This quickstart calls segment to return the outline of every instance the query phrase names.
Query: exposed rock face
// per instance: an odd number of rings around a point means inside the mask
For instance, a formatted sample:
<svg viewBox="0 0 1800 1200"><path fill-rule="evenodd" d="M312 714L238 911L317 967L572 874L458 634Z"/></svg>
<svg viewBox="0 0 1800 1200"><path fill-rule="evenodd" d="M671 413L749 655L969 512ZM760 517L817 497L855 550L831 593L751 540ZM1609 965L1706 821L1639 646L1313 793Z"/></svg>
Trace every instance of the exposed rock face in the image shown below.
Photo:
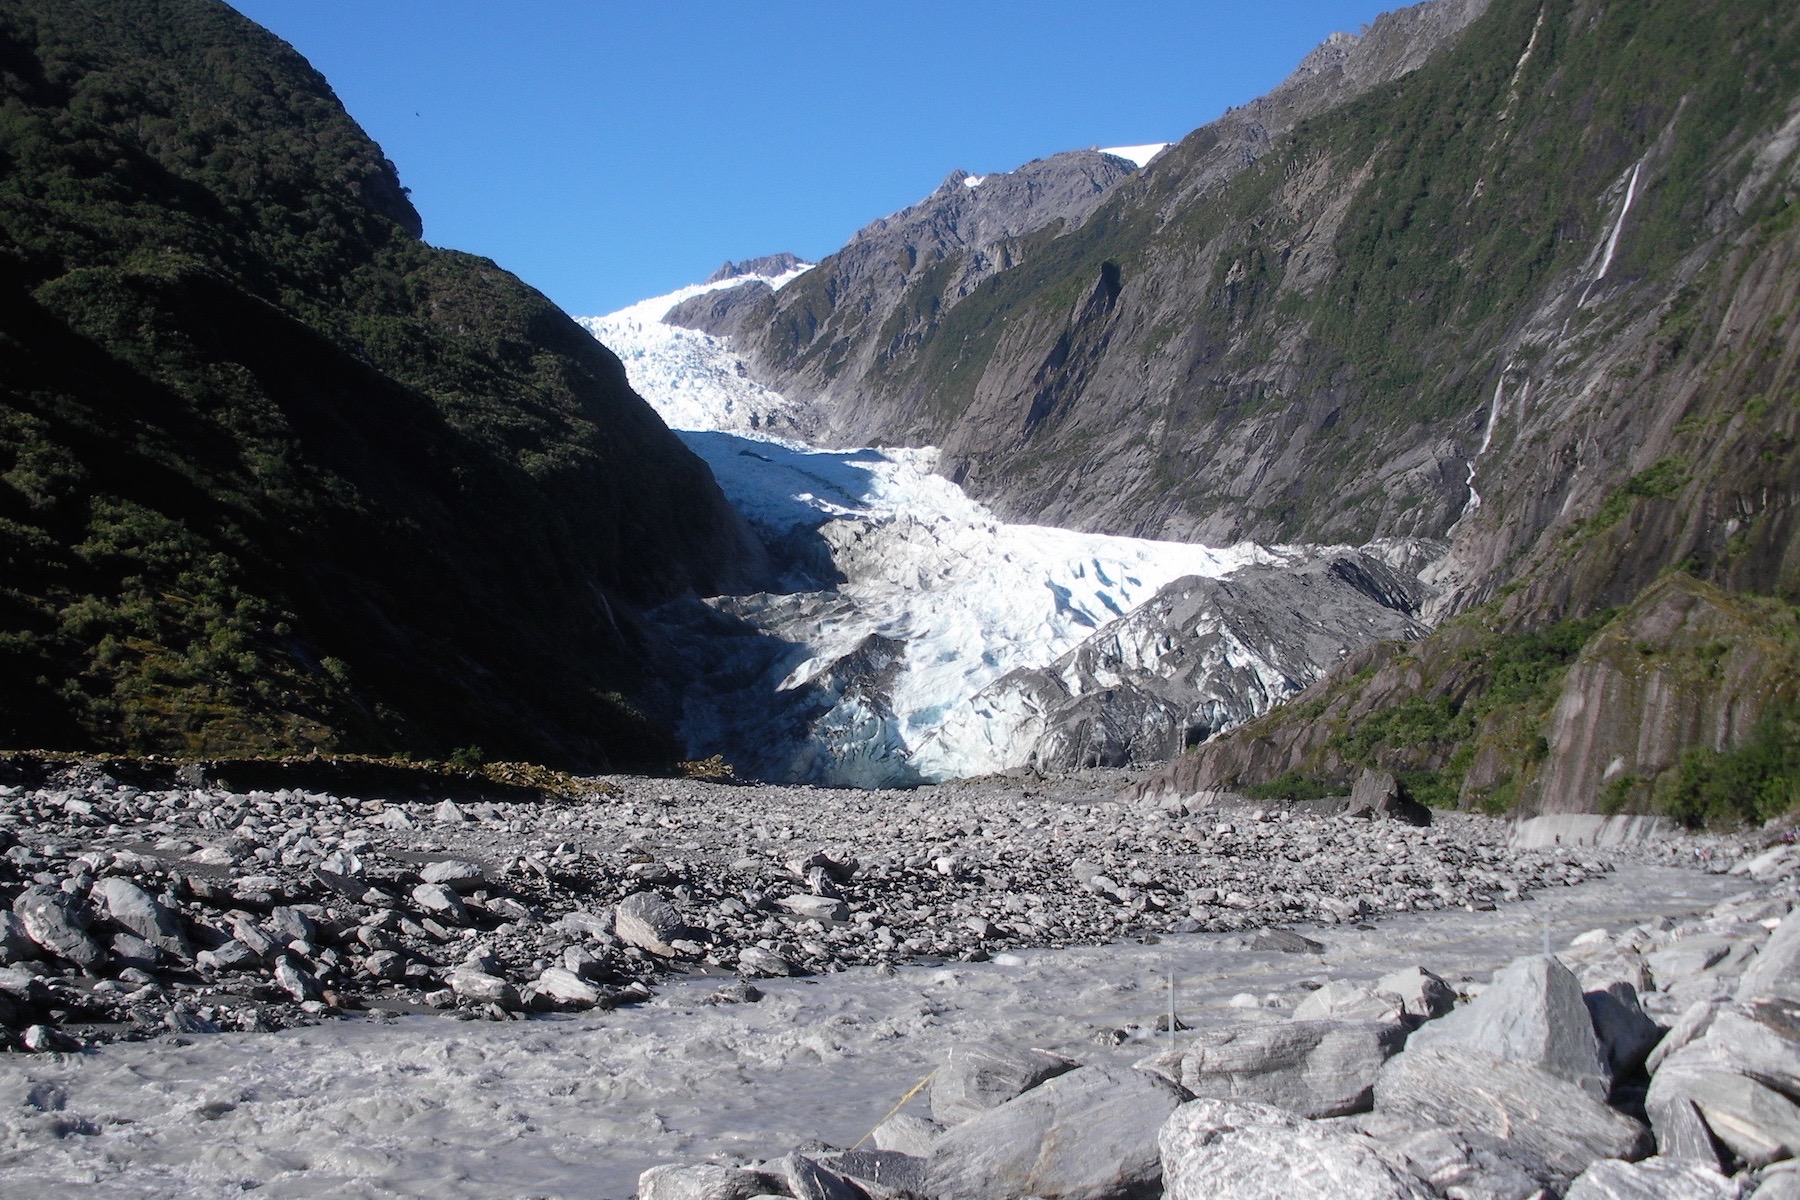
<svg viewBox="0 0 1800 1200"><path fill-rule="evenodd" d="M1591 811L1596 798L1613 789L1621 799L1646 799L1650 781L1677 764L1683 750L1697 746L1722 749L1744 740L1772 701L1800 693L1800 655L1785 628L1793 618L1765 602L1738 597L1680 574L1653 585L1627 614L1588 644L1567 677L1547 731L1549 754L1524 805L1545 813Z"/></svg>
<svg viewBox="0 0 1800 1200"><path fill-rule="evenodd" d="M733 287L702 293L674 305L662 318L664 323L700 331L718 337L730 337L737 332L746 319L764 310L765 305L776 293L765 279L755 278Z"/></svg>
<svg viewBox="0 0 1800 1200"><path fill-rule="evenodd" d="M987 276L1016 264L1026 254L1019 242L1038 233L1053 234L1080 224L1100 203L1111 187L1135 171L1132 162L1091 151L1074 151L1031 162L1011 172L978 177L956 170L928 197L898 213L869 224L810 273L739 320L739 346L764 380L777 390L811 401L839 382L852 386L901 349L916 342L933 326L938 309L952 305ZM831 405L836 444L869 444L896 440L876 436L881 424L849 409Z"/></svg>
<svg viewBox="0 0 1800 1200"><path fill-rule="evenodd" d="M705 282L712 283L747 276L777 277L799 269L806 265L798 256L790 252L780 252L775 254L760 256L738 262L725 262Z"/></svg>
<svg viewBox="0 0 1800 1200"><path fill-rule="evenodd" d="M1121 288L1161 292L1126 343L1140 340L1177 314L1210 307L1184 279L1211 282L1211 264L1195 263L1191 245L1127 280L1106 251L1072 269L1066 262L1036 271L1058 248L1054 235L1076 229L1099 204L1157 226L1201 205L1268 155L1295 124L1411 71L1487 6L1484 0L1442 0L1380 17L1363 36L1333 35L1269 95L1235 110L1160 155L1129 188L1118 186L1130 165L1089 152L1059 155L968 187L961 171L922 204L867 228L798 287L776 298L766 320L745 322L740 339L748 359L772 387L823 401L836 436L846 444L921 439L946 446L956 475L1011 518L1023 515L1093 528L1236 540L1195 526L1181 503L1143 512L1149 462L1140 449L1117 453L1158 419L1151 413L1137 425L1117 424L1127 390L1141 396L1146 378L1134 353L1107 353L1111 333L1096 328L1092 338L1065 328L1065 321L1105 324L1121 303ZM1030 275L1032 295L1047 294L1037 329L1011 324L987 364L963 364L953 385L939 374L933 343L944 339L953 315L984 277ZM1054 461L1069 441L1058 409L1078 395L1093 414L1079 436L1092 437L1103 422L1113 427L1084 457L1079 480ZM1292 470L1284 436L1257 452L1234 445L1216 481ZM1155 361L1149 381L1158 394L1199 364L1192 358L1218 349L1177 336L1166 361ZM1438 455L1410 450L1402 469L1434 474ZM1328 241L1342 212L1324 218L1318 241ZM1260 424L1249 442L1263 439L1286 419Z"/></svg>

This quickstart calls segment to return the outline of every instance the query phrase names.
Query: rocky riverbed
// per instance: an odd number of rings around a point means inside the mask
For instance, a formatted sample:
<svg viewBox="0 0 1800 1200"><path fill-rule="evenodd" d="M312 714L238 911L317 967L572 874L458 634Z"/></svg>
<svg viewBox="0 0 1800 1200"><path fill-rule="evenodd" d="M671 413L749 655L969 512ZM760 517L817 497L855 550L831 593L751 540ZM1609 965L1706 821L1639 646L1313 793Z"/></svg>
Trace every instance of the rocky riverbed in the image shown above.
<svg viewBox="0 0 1800 1200"><path fill-rule="evenodd" d="M1348 820L1211 796L1124 803L1125 773L965 781L916 790L865 792L628 778L595 779L585 800L363 799L296 790L236 792L206 785L141 791L92 768L70 767L41 786L0 789L0 1022L11 1045L42 1051L165 1033L276 1029L346 1010L436 1008L491 1020L636 1002L670 974L717 973L723 998L749 994L749 980L918 961L975 960L1006 950L1222 930L1296 946L1289 924L1354 922L1385 914L1503 904L1540 889L1579 883L1608 870L1607 855L1574 849L1514 850L1502 823L1447 815L1425 828L1391 820Z"/></svg>
<svg viewBox="0 0 1800 1200"><path fill-rule="evenodd" d="M98 1183L130 1195L611 1196L719 1184L729 1193L978 1195L1000 1164L954 1165L992 1110L1018 1117L1073 1087L1104 1108L1113 1083L1187 1114L1209 1075L1232 1081L1220 1103L1273 1102L1276 1110L1208 1116L1253 1124L1270 1147L1331 1133L1440 1196L1557 1195L1578 1172L1573 1156L1494 1151L1491 1113L1459 1116L1451 1147L1421 1141L1420 1102L1381 1099L1419 1084L1392 1056L1431 1010L1478 997L1496 967L1557 946L1575 985L1545 970L1495 993L1560 994L1631 989L1618 1003L1642 1041L1672 1025L1669 1079L1699 1080L1662 1109L1710 1113L1693 1091L1748 1077L1724 1054L1734 987L1793 898L1794 850L1748 838L1683 839L1636 850L1513 847L1504 823L1440 814L1431 825L1278 809L1218 795L1133 800L1135 777L1117 772L976 780L911 791L854 792L625 778L588 780L586 796L528 799L234 790L202 780L140 789L86 766L0 791L0 895L6 902L0 999L12 1050L0 1068L0 1101L17 1119L0 1145L0 1182L38 1196L85 1195ZM949 1069L971 1047L1001 1063L1045 1049L1064 1065L1019 1095L936 1082L870 1144L889 1156L875 1164L841 1156L924 1074ZM1575 1092L1619 1118L1620 1156L1648 1150L1659 1101L1644 1072L1592 1031L1612 1109L1577 1082ZM1164 1165L1155 1121L1136 1113L1139 1176L1067 1189L1050 1179L994 1185L1050 1195L1154 1194ZM1768 1172L1784 1151L1735 1149L1719 1134L1712 1171ZM1240 1086L1250 1078L1279 1080L1272 1094ZM1268 1058L1303 1069L1281 1082Z"/></svg>

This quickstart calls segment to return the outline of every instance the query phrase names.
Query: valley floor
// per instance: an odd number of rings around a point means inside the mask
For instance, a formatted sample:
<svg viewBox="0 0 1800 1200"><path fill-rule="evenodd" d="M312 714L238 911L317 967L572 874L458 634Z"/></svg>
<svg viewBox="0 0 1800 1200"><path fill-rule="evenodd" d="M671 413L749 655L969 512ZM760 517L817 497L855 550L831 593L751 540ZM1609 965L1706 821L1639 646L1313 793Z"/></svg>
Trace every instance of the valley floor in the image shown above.
<svg viewBox="0 0 1800 1200"><path fill-rule="evenodd" d="M0 899L60 893L100 953L85 973L13 936L0 983L18 1042L87 1047L83 1054L0 1055L0 1192L38 1196L411 1195L626 1196L655 1161L777 1154L811 1136L846 1144L867 1131L952 1042L974 1038L1044 1046L1095 1062L1141 1058L1172 974L1183 1019L1230 1002L1282 1007L1302 981L1370 976L1417 961L1455 980L1589 928L1703 909L1740 881L1652 862L1657 853L1512 849L1502 823L1450 815L1430 829L1258 808L1221 797L1125 803L1126 773L970 780L910 791L856 792L631 778L599 780L589 802L459 804L195 788L142 792L80 771L48 787L0 789L0 824L15 831ZM191 955L149 947L123 882L150 899ZM1691 865L1695 845L1713 851L1713 872L1742 853L1738 843L1694 842L1663 854Z"/></svg>

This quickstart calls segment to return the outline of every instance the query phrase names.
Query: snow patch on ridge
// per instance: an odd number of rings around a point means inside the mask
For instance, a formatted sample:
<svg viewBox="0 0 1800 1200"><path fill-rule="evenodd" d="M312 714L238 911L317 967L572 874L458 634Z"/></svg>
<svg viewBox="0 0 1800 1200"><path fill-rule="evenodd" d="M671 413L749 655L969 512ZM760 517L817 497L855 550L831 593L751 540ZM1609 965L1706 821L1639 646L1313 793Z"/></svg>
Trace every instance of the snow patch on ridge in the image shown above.
<svg viewBox="0 0 1800 1200"><path fill-rule="evenodd" d="M1099 152L1128 160L1134 163L1137 167L1142 168L1171 144L1166 142L1137 145L1103 148Z"/></svg>

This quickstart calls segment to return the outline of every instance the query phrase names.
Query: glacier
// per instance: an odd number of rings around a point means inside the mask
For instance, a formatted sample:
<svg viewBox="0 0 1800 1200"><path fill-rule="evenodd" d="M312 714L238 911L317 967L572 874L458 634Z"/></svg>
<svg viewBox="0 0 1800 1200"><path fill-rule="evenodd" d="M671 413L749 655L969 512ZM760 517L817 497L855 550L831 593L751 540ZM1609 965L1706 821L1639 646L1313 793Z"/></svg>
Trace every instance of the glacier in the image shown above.
<svg viewBox="0 0 1800 1200"><path fill-rule="evenodd" d="M1242 702L1221 702L1213 675L1200 680L1192 704L1208 731L1255 715L1310 682L1335 658L1375 636L1420 636L1404 578L1350 591L1353 605L1375 596L1330 634L1330 655L1304 640L1312 658L1296 661L1294 636L1263 633L1260 644L1244 645L1220 603L1180 608L1183 627L1147 629L1129 619L1168 588L1230 578L1250 568L1282 577L1360 555L1339 577L1353 579L1387 568L1350 547L1202 546L1003 522L935 470L938 452L931 447L826 449L789 435L815 426L807 406L758 384L725 339L661 322L672 307L698 294L746 282L740 277L687 287L581 323L623 361L632 385L710 468L724 492L769 547L777 575L764 593L678 601L656 613L673 676L686 678L681 731L694 758L719 753L751 777L856 787L901 786L1033 766L1110 765L1178 752L1191 713L1161 685L1157 661L1184 662L1183 643L1207 639L1214 675L1250 681ZM1146 688L1159 696L1134 710L1145 731L1137 741L1059 759L1046 748L1073 744L1054 718L1071 698ZM1046 670L1097 636L1116 653L1122 638L1138 645L1124 674L1062 666L1053 702L1026 675ZM762 280L778 288L802 272L798 270Z"/></svg>

